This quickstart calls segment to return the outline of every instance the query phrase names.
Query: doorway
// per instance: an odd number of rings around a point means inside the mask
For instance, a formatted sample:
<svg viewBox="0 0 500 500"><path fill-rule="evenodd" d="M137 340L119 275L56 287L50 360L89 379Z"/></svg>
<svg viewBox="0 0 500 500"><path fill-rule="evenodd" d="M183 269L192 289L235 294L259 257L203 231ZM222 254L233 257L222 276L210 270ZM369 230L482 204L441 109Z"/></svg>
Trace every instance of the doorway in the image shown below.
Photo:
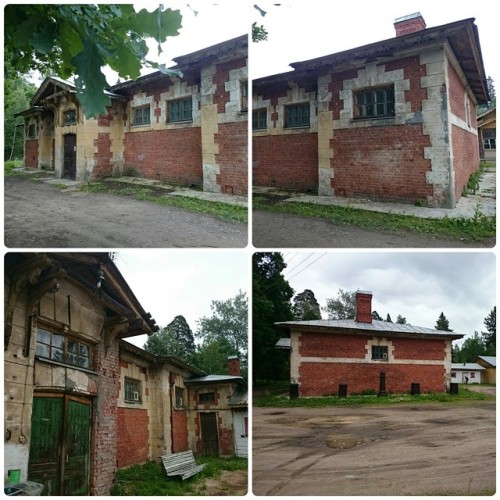
<svg viewBox="0 0 500 500"><path fill-rule="evenodd" d="M64 137L63 165L63 178L72 180L76 180L76 134L65 134Z"/></svg>
<svg viewBox="0 0 500 500"><path fill-rule="evenodd" d="M67 395L53 395L47 394L42 396L34 396L33 403L30 451L28 469L28 480L44 484L44 495L89 495L91 405L89 400Z"/></svg>
<svg viewBox="0 0 500 500"><path fill-rule="evenodd" d="M200 413L200 420L202 443L202 456L219 456L218 430L217 429L217 415L214 411L210 413Z"/></svg>

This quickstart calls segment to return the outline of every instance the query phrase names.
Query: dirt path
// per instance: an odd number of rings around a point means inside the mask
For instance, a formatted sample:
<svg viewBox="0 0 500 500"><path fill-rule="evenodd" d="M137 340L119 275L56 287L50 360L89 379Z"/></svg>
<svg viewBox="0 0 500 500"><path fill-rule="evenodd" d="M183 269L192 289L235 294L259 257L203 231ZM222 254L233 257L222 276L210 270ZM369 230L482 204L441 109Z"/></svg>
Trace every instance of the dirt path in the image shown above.
<svg viewBox="0 0 500 500"><path fill-rule="evenodd" d="M248 494L248 471L244 470L228 471L224 470L219 478L207 478L201 486L197 494L205 496L242 496Z"/></svg>
<svg viewBox="0 0 500 500"><path fill-rule="evenodd" d="M459 405L427 405L334 407L326 409L289 408L285 409L253 408L253 493L259 495L421 495L494 493L495 486L495 402L490 401Z"/></svg>
<svg viewBox="0 0 500 500"><path fill-rule="evenodd" d="M15 177L5 177L4 214L5 245L10 248L118 248L221 247L226 248L247 246L247 225L222 221L213 216L195 213L172 207L161 206L124 197L76 191L60 190L49 185Z"/></svg>
<svg viewBox="0 0 500 500"><path fill-rule="evenodd" d="M301 217L289 214L281 214L255 210L252 215L253 225L253 245L258 248L280 247L291 248L461 248L490 248L494 246L494 240L485 242L466 242L458 240L447 240L424 234L402 230L394 231L374 229L367 229L352 225L338 225L321 219Z"/></svg>

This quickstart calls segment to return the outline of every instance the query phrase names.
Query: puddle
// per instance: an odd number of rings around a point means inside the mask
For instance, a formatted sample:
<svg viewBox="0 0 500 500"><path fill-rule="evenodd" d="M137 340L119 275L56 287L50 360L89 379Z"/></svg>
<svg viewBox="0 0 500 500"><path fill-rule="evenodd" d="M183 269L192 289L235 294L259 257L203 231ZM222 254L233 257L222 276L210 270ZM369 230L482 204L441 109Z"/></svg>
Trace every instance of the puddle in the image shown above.
<svg viewBox="0 0 500 500"><path fill-rule="evenodd" d="M328 447L336 449L349 449L357 446L365 442L364 438L360 436L353 435L347 434L331 434L327 435L326 444Z"/></svg>

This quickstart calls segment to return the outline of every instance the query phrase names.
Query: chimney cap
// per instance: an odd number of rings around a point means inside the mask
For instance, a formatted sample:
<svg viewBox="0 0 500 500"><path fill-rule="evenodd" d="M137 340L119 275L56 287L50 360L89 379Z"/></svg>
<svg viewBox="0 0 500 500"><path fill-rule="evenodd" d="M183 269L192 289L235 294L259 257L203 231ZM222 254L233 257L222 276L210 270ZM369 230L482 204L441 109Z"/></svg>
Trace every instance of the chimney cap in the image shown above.
<svg viewBox="0 0 500 500"><path fill-rule="evenodd" d="M420 17L423 19L423 17L421 13L420 12L416 12L416 13L411 14L400 17L395 19L394 22L395 23L403 22L408 20Z"/></svg>
<svg viewBox="0 0 500 500"><path fill-rule="evenodd" d="M235 359L239 359L239 356L235 355L231 355L233 356L228 356L227 360L228 358L228 360Z"/></svg>
<svg viewBox="0 0 500 500"><path fill-rule="evenodd" d="M362 294L373 295L373 292L372 291L362 290L357 290L356 294Z"/></svg>

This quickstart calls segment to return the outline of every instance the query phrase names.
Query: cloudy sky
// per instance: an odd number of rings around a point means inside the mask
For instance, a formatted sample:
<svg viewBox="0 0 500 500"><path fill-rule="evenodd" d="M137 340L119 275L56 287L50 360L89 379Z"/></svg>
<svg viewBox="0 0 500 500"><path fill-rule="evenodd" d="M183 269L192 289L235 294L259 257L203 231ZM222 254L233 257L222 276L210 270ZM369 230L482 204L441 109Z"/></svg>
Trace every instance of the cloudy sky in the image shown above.
<svg viewBox="0 0 500 500"><path fill-rule="evenodd" d="M269 34L268 41L251 45L251 70L254 77L266 76L290 70L288 64L313 58L387 39L395 36L393 25L394 19L416 12L421 12L428 28L470 18L475 18L479 33L486 74L494 79L497 84L500 77L498 51L498 19L484 3L477 2L422 0L381 0L377 1L359 0L355 2L327 2L323 0L259 0L255 3L268 13L263 17L255 9L251 20L264 25Z"/></svg>
<svg viewBox="0 0 500 500"><path fill-rule="evenodd" d="M226 300L235 296L240 290L249 293L249 277L248 258L245 252L237 251L199 251L195 250L169 251L143 250L124 250L118 252L117 266L139 301L146 311L150 312L158 325L165 326L178 315L183 315L194 332L196 328L196 321L202 317L212 315L210 307L213 300ZM142 347L148 336L131 337L128 341Z"/></svg>
<svg viewBox="0 0 500 500"><path fill-rule="evenodd" d="M412 325L433 328L441 312L448 318L451 330L468 335L484 329L484 319L496 304L495 255L490 252L354 252L307 252L287 251L282 253L288 265L283 274L297 294L306 289L312 290L321 306L325 306L327 298L335 298L339 288L349 291L366 290L373 292L372 308L384 318L389 313L394 322L400 313Z"/></svg>

